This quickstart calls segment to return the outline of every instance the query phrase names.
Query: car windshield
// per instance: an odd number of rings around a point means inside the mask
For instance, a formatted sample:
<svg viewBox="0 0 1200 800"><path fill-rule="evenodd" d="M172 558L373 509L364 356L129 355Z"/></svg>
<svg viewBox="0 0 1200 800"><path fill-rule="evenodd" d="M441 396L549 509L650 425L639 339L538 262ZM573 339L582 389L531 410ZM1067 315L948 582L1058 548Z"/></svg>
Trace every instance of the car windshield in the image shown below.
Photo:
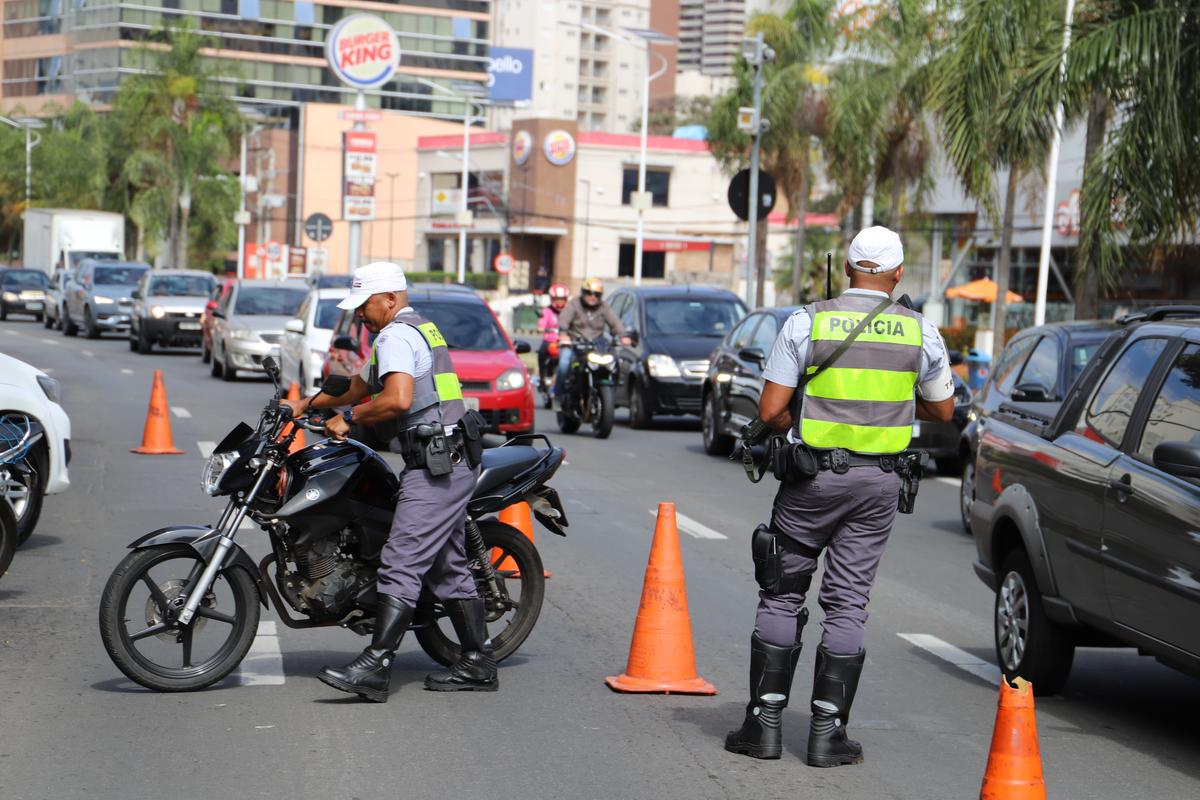
<svg viewBox="0 0 1200 800"><path fill-rule="evenodd" d="M646 319L647 333L658 335L684 335L720 338L726 335L745 314L739 303L731 300L684 298L653 298L646 301Z"/></svg>
<svg viewBox="0 0 1200 800"><path fill-rule="evenodd" d="M307 294L304 288L270 287L245 287L238 294L234 313L240 315L265 315L294 316Z"/></svg>
<svg viewBox="0 0 1200 800"><path fill-rule="evenodd" d="M48 279L44 273L34 270L10 270L3 273L2 278L3 287L7 289L44 289L48 287Z"/></svg>
<svg viewBox="0 0 1200 800"><path fill-rule="evenodd" d="M1103 343L1103 339L1092 342L1073 343L1070 349L1070 359L1068 377L1068 386L1072 384Z"/></svg>
<svg viewBox="0 0 1200 800"><path fill-rule="evenodd" d="M150 283L148 295L153 296L182 297L206 297L211 293L213 286L213 279L205 276L196 276L174 275L154 278Z"/></svg>
<svg viewBox="0 0 1200 800"><path fill-rule="evenodd" d="M324 299L319 300L314 322L316 328L332 330L338 321L341 310L338 307L339 299Z"/></svg>
<svg viewBox="0 0 1200 800"><path fill-rule="evenodd" d="M94 272L94 284L99 285L135 285L148 268L130 265L131 266L113 266L95 267Z"/></svg>
<svg viewBox="0 0 1200 800"><path fill-rule="evenodd" d="M445 339L449 349L484 351L505 350L509 347L499 326L490 310L482 303L419 301L413 303L415 310L435 324Z"/></svg>

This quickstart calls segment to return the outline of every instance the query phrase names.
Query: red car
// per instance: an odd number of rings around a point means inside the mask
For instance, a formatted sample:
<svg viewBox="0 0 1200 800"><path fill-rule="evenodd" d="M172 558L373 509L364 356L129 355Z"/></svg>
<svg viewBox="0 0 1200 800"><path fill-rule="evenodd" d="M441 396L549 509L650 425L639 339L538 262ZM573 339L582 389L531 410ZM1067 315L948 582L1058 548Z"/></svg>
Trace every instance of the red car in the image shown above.
<svg viewBox="0 0 1200 800"><path fill-rule="evenodd" d="M531 351L527 342L519 342L515 347L489 306L472 289L443 286L412 286L408 297L415 310L435 323L447 341L451 358L462 385L464 398L469 408L477 408L487 420L490 432L510 436L534 431L534 388L526 367L517 355ZM357 375L369 357L374 337L351 312L343 312L335 327L323 374Z"/></svg>
<svg viewBox="0 0 1200 800"><path fill-rule="evenodd" d="M237 282L237 278L226 278L218 283L214 288L205 306L201 319L202 351L202 363L210 363L212 356L212 336L213 318L212 313L229 293Z"/></svg>

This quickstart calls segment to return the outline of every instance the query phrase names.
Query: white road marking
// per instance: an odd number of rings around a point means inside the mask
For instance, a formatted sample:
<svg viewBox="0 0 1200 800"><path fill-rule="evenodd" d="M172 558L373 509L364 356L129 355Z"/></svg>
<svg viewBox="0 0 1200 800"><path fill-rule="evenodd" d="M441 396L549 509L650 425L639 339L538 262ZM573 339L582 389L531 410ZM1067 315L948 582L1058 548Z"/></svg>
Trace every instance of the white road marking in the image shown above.
<svg viewBox="0 0 1200 800"><path fill-rule="evenodd" d="M930 653L940 659L993 685L999 685L1001 678L1001 671L996 665L978 658L955 646L937 637L927 634L915 634L897 633L900 638Z"/></svg>
<svg viewBox="0 0 1200 800"><path fill-rule="evenodd" d="M210 457L216 446L216 442L210 441L198 441L197 444L201 454L206 459Z"/></svg>
<svg viewBox="0 0 1200 800"><path fill-rule="evenodd" d="M178 418L185 419L192 417L191 413L185 408L176 406L171 408L172 413Z"/></svg>
<svg viewBox="0 0 1200 800"><path fill-rule="evenodd" d="M43 343L56 346L60 344L59 342L52 339L46 338L42 338L39 340Z"/></svg>
<svg viewBox="0 0 1200 800"><path fill-rule="evenodd" d="M728 537L680 513L676 512L676 520L678 528L692 537L700 539L723 540L728 538ZM658 513L657 509L649 509L649 515L656 517Z"/></svg>
<svg viewBox="0 0 1200 800"><path fill-rule="evenodd" d="M18 331L10 329L8 329L4 331L9 335L17 336L21 336L22 334Z"/></svg>
<svg viewBox="0 0 1200 800"><path fill-rule="evenodd" d="M285 683L280 647L275 621L260 621L257 634L247 655L240 664L238 671L238 679L241 686L270 685L281 685Z"/></svg>
<svg viewBox="0 0 1200 800"><path fill-rule="evenodd" d="M130 375L134 374L134 370L126 368L121 368L120 373L126 375Z"/></svg>
<svg viewBox="0 0 1200 800"><path fill-rule="evenodd" d="M939 483L943 483L957 488L961 486L961 478L950 477L948 476L937 476L933 479Z"/></svg>
<svg viewBox="0 0 1200 800"><path fill-rule="evenodd" d="M94 352L86 349L82 350L81 349L81 354L89 358L94 356Z"/></svg>

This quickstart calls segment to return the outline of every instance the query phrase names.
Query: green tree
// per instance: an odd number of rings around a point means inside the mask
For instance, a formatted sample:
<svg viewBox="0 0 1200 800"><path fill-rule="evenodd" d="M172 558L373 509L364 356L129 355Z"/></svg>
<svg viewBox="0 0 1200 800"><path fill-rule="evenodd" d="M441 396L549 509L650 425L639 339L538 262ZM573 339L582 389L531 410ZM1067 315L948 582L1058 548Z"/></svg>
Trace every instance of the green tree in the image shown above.
<svg viewBox="0 0 1200 800"><path fill-rule="evenodd" d="M1044 142L1050 138L1056 105L1063 100L1068 120L1085 120L1086 128L1079 243L1075 275L1078 317L1095 317L1101 291L1114 289L1120 274L1131 258L1176 248L1196 235L1200 209L1200 161L1197 157L1200 121L1200 6L1193 0L1083 0L1076 10L1064 84L1060 75L1060 54L1054 43L1062 38L1061 18L1046 47L1017 86L1009 113L1014 126L1031 119L1030 132Z"/></svg>
<svg viewBox="0 0 1200 800"><path fill-rule="evenodd" d="M993 359L997 361L1005 341L1006 299L1009 281L1017 188L1022 177L1044 164L1045 143L1027 135L1030 122L1006 113L1022 71L1037 52L1044 52L1057 4L1048 0L968 0L963 5L948 49L936 60L932 99L940 117L941 138L949 161L966 193L976 200L1001 233L999 258L995 278L998 288L993 310ZM997 170L1007 172L1003 202L996 200L995 174Z"/></svg>

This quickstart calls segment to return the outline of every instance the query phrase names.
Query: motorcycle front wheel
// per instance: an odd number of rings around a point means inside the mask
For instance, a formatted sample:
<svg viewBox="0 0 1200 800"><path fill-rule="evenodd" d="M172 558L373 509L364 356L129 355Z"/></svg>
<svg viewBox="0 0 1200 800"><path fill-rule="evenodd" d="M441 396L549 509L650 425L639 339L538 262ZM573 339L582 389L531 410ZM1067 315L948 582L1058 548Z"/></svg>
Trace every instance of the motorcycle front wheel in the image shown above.
<svg viewBox="0 0 1200 800"><path fill-rule="evenodd" d="M181 627L175 617L183 606L190 586L199 578L205 564L193 548L183 544L170 544L131 552L118 565L110 577L101 596L99 612L100 632L106 651L120 671L136 683L153 690L170 692L198 690L223 679L239 665L254 642L260 614L258 590L251 575L241 568L231 567L218 574L191 623Z"/></svg>
<svg viewBox="0 0 1200 800"><path fill-rule="evenodd" d="M478 522L496 577L511 601L511 608L503 609L498 603L499 598L489 596L488 588L477 571L476 583L487 610L487 627L497 661L501 661L514 653L531 633L539 617L545 591L545 574L540 556L534 544L516 529L493 518ZM426 654L447 667L458 660L461 650L448 619L444 618L415 631L416 638Z"/></svg>

